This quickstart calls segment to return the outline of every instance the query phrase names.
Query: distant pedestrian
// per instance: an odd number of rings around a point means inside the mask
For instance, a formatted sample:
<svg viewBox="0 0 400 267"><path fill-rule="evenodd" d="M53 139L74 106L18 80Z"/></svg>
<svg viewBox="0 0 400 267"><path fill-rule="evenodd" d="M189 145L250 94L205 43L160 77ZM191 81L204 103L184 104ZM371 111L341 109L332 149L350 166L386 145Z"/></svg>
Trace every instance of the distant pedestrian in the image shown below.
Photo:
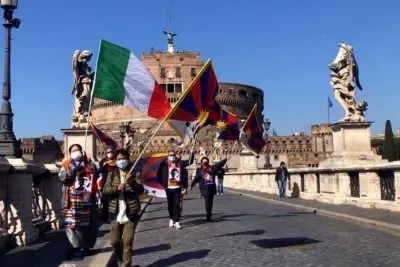
<svg viewBox="0 0 400 267"><path fill-rule="evenodd" d="M144 188L141 182L140 174L135 172L129 173L132 164L129 161L129 151L122 149L120 149L115 152L116 162L116 166L108 175L104 189L104 193L109 197L109 215L111 220L110 241L112 247L113 247L119 266L126 267L131 266L133 240L135 227L139 219L139 213L141 208L141 204L139 196L144 192Z"/></svg>
<svg viewBox="0 0 400 267"><path fill-rule="evenodd" d="M97 172L95 164L90 160L86 156L83 152L81 144L74 144L69 147L70 158L64 161L58 175L59 179L63 183L62 208L64 212L65 220L66 235L68 240L68 244L66 250L66 258L69 259L73 257L74 253L82 249L88 254L90 249L94 247L97 237L98 229L97 204L96 206L97 195Z"/></svg>
<svg viewBox="0 0 400 267"><path fill-rule="evenodd" d="M276 169L275 180L276 181L278 186L278 190L279 196L281 199L286 197L286 185L287 181L289 178L289 174L285 164L285 162L281 162L279 167Z"/></svg>
<svg viewBox="0 0 400 267"><path fill-rule="evenodd" d="M205 199L206 220L211 222L214 195L216 194L216 186L215 175L217 171L223 167L227 163L227 158L213 165L209 165L209 158L204 156L201 160L201 167L197 168L195 177L191 184L190 189L191 189L198 183L203 182L203 188L202 192Z"/></svg>
<svg viewBox="0 0 400 267"><path fill-rule="evenodd" d="M173 227L176 229L181 229L180 220L180 214L182 193L182 189L187 188L187 184L188 182L185 178L185 168L193 163L194 158L192 151L189 155L189 160L180 160L176 155L174 150L168 151L168 156L167 160L161 163L157 172L157 176L159 180L159 182L165 189L167 197L168 208L169 218L169 227Z"/></svg>
<svg viewBox="0 0 400 267"><path fill-rule="evenodd" d="M102 194L101 195L101 201L102 205L101 218L103 221L108 222L109 217L108 212L108 208L109 200L107 195L103 193L104 185L106 184L106 180L108 176L108 174L114 170L116 165L115 160L115 148L113 147L107 147L106 150L106 156L102 159L100 160L99 165L99 172L100 172L102 176L100 190Z"/></svg>
<svg viewBox="0 0 400 267"><path fill-rule="evenodd" d="M217 186L217 194L219 195L223 195L223 182L225 173L225 169L224 168L220 168L222 169L219 169L216 173L218 185Z"/></svg>

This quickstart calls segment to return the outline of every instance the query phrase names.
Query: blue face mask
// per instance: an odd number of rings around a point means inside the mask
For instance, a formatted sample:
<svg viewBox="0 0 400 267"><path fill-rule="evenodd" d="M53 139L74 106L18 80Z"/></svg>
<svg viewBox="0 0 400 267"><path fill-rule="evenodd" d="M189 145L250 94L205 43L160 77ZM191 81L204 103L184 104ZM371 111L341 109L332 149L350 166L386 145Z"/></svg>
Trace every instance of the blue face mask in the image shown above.
<svg viewBox="0 0 400 267"><path fill-rule="evenodd" d="M121 160L117 160L116 163L117 167L120 169L126 169L126 168L128 165L128 160L122 159Z"/></svg>

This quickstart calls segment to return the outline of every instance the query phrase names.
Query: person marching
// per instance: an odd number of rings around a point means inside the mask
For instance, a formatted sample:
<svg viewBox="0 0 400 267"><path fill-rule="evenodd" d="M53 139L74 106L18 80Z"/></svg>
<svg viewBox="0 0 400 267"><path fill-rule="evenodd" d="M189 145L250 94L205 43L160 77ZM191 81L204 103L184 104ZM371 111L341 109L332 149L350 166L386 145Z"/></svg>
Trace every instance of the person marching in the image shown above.
<svg viewBox="0 0 400 267"><path fill-rule="evenodd" d="M203 195L205 199L206 220L211 222L213 203L214 196L216 193L216 183L215 178L216 172L222 168L226 164L227 158L213 165L209 165L209 158L205 156L201 158L201 167L197 168L195 177L192 182L189 189L191 190L198 183L203 182Z"/></svg>
<svg viewBox="0 0 400 267"><path fill-rule="evenodd" d="M116 162L116 166L108 175L103 192L109 197L109 215L111 220L110 241L112 247L113 247L119 266L126 267L131 266L133 241L134 237L134 229L139 220L139 215L141 207L141 204L139 196L144 192L144 188L141 182L140 173L133 172L129 173L132 165L129 161L129 152L124 149L119 149L115 152Z"/></svg>
<svg viewBox="0 0 400 267"><path fill-rule="evenodd" d="M180 213L182 189L186 189L189 182L185 179L184 170L185 168L193 163L194 159L193 152L190 152L188 160L179 160L174 150L170 150L168 153L168 158L160 164L157 174L160 183L164 188L166 192L167 198L169 217L169 227L173 227L176 229L181 229L180 220Z"/></svg>
<svg viewBox="0 0 400 267"><path fill-rule="evenodd" d="M96 177L97 173L95 164L90 160L86 156L83 152L81 144L74 144L69 147L70 157L62 163L58 176L63 185L62 190L62 207L65 217L65 221L66 235L68 240L68 244L66 250L66 258L69 259L73 257L74 253L82 249L88 254L95 244L97 237L98 230L96 197L97 189Z"/></svg>
<svg viewBox="0 0 400 267"><path fill-rule="evenodd" d="M109 173L113 171L116 165L115 156L115 148L110 146L106 148L106 157L100 160L99 165L99 171L102 175L101 184L98 189L101 191L101 201L102 205L101 218L103 221L108 222L109 216L108 211L109 201L107 195L103 193L104 186L106 183L107 178Z"/></svg>

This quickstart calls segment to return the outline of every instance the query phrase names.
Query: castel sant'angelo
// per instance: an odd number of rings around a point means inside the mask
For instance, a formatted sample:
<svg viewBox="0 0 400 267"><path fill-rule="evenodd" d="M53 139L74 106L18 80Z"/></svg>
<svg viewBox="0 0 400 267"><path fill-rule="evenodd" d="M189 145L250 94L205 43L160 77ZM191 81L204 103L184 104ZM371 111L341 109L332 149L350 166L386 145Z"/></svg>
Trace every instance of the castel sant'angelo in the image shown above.
<svg viewBox="0 0 400 267"><path fill-rule="evenodd" d="M311 137L301 134L290 136L266 136L267 143L258 160L259 169L265 167L268 160L269 167L275 167L281 160L294 167L317 166L319 161L326 157L331 150L332 142L332 137L330 129L327 125L313 125ZM141 59L159 84L164 87L172 105L176 102L182 93L196 76L204 64L199 52L175 50L173 42L169 41L166 51L157 51L153 49L141 55ZM126 144L129 138L131 144L130 149L133 154L139 153L139 147L147 142L158 126L159 122L132 109L115 103L94 98L91 121L99 128L123 144ZM261 125L263 121L262 113L264 108L264 92L256 87L240 83L220 82L217 100L224 109L236 115L241 122L245 120L253 107L257 103L258 119ZM183 158L187 157L191 146L184 148L178 148L172 144L171 138L179 138L175 129L174 131L166 122L147 147L146 152L163 152L173 148L180 152ZM214 128L208 127L200 131L194 150L198 158L199 154L205 154L212 158L216 134ZM233 169L240 165L240 153L243 149L241 145L234 146L234 141L224 141L219 151L222 157L229 156L228 166ZM104 148L98 142L97 158L101 158L104 154ZM129 127L121 125L129 123Z"/></svg>

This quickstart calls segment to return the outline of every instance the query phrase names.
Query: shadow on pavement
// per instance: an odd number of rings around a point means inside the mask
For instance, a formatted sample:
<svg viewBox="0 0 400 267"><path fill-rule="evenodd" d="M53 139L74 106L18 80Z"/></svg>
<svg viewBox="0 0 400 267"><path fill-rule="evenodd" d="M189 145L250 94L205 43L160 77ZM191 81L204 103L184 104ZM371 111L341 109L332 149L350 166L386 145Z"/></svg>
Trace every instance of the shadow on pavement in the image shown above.
<svg viewBox="0 0 400 267"><path fill-rule="evenodd" d="M257 246L261 248L267 249L282 248L306 248L308 244L309 245L317 243L321 243L322 241L304 237L295 237L291 238L286 238L268 239L264 239L249 241L252 243Z"/></svg>
<svg viewBox="0 0 400 267"><path fill-rule="evenodd" d="M6 266L21 267L25 266L36 267L53 267L58 266L63 262L64 258L64 254L66 242L65 232L63 230L59 230L48 233L40 237L40 239L33 243L27 246L23 247L19 247L0 255L1 266Z"/></svg>
<svg viewBox="0 0 400 267"><path fill-rule="evenodd" d="M191 260L196 259L200 259L204 258L208 255L211 250L207 249L208 250L200 250L180 253L164 259L161 259L147 266L169 266Z"/></svg>
<svg viewBox="0 0 400 267"><path fill-rule="evenodd" d="M215 237L224 237L231 236L248 235L261 235L265 233L265 230L251 230L247 231L237 232L224 234L218 235L213 236Z"/></svg>
<svg viewBox="0 0 400 267"><path fill-rule="evenodd" d="M161 244L159 245L151 246L138 249L134 249L133 251L133 255L141 255L149 253L153 253L154 252L167 250L171 249L171 245L169 244Z"/></svg>

